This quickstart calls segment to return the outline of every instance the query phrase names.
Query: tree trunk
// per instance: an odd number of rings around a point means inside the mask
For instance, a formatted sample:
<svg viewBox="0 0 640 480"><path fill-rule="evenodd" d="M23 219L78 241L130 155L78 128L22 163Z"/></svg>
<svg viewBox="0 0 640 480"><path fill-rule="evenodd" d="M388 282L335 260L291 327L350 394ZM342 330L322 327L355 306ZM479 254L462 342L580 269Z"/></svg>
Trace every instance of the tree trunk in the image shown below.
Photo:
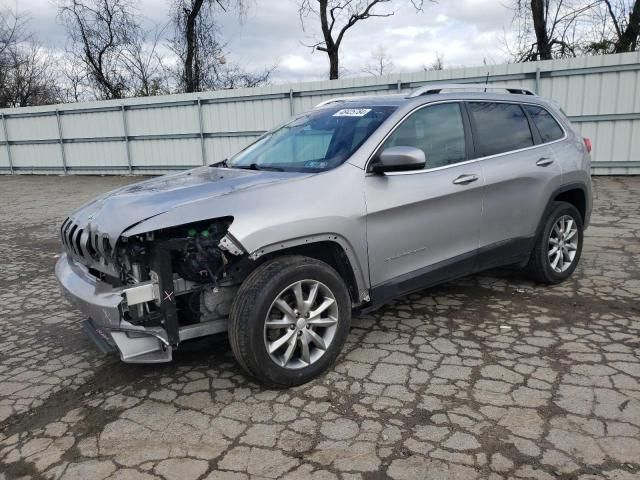
<svg viewBox="0 0 640 480"><path fill-rule="evenodd" d="M538 56L540 60L548 60L552 59L550 38L548 37L545 13L545 0L531 0L531 8L537 45Z"/></svg>
<svg viewBox="0 0 640 480"><path fill-rule="evenodd" d="M640 35L640 0L636 0L629 17L629 22L626 28L616 43L614 49L614 53L632 52L637 48Z"/></svg>
<svg viewBox="0 0 640 480"><path fill-rule="evenodd" d="M338 49L327 51L329 57L330 67L330 73L329 77L331 81L339 78L339 53Z"/></svg>
<svg viewBox="0 0 640 480"><path fill-rule="evenodd" d="M200 87L199 77L197 65L193 65L198 62L197 55L197 37L196 24L199 13L203 4L203 0L194 0L191 10L185 11L186 15L185 36L186 34L186 48L184 64L184 72L185 92L189 93L199 91Z"/></svg>

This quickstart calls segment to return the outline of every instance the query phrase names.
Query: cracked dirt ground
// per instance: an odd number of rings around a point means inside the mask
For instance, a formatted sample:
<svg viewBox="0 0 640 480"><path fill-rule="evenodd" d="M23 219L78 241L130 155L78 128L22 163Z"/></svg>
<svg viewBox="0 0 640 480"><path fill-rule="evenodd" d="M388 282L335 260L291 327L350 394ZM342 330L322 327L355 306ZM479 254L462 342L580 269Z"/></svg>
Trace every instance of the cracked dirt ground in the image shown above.
<svg viewBox="0 0 640 480"><path fill-rule="evenodd" d="M62 299L52 272L58 247L57 227L72 208L103 191L139 179L110 177L0 177L0 479L28 478L105 479L207 479L286 478L503 479L639 479L640 470L640 178L595 178L595 210L580 266L571 280L556 287L536 286L509 270L489 272L405 297L375 313L354 319L348 343L335 368L312 384L284 391L268 391L246 380L234 362L225 338L197 343L178 354L172 365L130 366L100 355L80 331L81 315Z"/></svg>

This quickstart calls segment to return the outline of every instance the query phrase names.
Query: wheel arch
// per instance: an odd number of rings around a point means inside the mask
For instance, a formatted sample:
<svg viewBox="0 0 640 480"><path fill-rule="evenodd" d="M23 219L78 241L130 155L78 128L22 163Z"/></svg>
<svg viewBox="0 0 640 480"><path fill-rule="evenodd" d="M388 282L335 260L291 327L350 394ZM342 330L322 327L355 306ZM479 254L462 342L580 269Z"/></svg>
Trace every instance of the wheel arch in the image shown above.
<svg viewBox="0 0 640 480"><path fill-rule="evenodd" d="M586 222L587 206L587 195L585 186L578 184L574 184L562 188L554 194L551 201L563 201L571 204L576 207L582 218L583 222Z"/></svg>
<svg viewBox="0 0 640 480"><path fill-rule="evenodd" d="M369 286L365 279L365 275L358 262L353 250L345 239L336 233L327 233L297 238L279 242L258 248L249 254L249 259L262 262L275 257L294 254L306 256L325 262L335 269L345 282L348 288L354 306L358 305L369 300Z"/></svg>
<svg viewBox="0 0 640 480"><path fill-rule="evenodd" d="M548 211L553 202L559 201L563 201L574 205L581 215L584 224L587 220L588 213L588 189L587 185L581 182L572 183L564 185L553 191L548 200L538 224L538 227L536 231L536 237L544 226L546 216Z"/></svg>

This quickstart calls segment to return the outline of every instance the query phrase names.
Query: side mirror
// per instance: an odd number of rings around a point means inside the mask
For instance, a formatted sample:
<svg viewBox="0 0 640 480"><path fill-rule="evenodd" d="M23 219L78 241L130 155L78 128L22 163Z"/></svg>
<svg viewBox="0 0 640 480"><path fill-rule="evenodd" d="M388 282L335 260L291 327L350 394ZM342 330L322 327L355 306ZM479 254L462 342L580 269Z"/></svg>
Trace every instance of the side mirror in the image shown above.
<svg viewBox="0 0 640 480"><path fill-rule="evenodd" d="M371 166L371 171L381 174L387 172L392 172L418 170L423 169L426 163L426 158L424 152L416 147L395 146L387 148L380 153Z"/></svg>

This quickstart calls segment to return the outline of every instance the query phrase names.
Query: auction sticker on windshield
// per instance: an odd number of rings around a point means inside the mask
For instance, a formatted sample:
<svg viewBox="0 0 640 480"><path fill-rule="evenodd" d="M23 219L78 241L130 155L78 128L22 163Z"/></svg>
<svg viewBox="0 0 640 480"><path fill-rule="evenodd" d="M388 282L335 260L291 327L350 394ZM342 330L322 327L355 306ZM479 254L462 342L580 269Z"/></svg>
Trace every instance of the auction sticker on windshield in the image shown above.
<svg viewBox="0 0 640 480"><path fill-rule="evenodd" d="M371 111L371 109L357 108L352 109L342 109L332 115L335 117L360 117L364 116Z"/></svg>

